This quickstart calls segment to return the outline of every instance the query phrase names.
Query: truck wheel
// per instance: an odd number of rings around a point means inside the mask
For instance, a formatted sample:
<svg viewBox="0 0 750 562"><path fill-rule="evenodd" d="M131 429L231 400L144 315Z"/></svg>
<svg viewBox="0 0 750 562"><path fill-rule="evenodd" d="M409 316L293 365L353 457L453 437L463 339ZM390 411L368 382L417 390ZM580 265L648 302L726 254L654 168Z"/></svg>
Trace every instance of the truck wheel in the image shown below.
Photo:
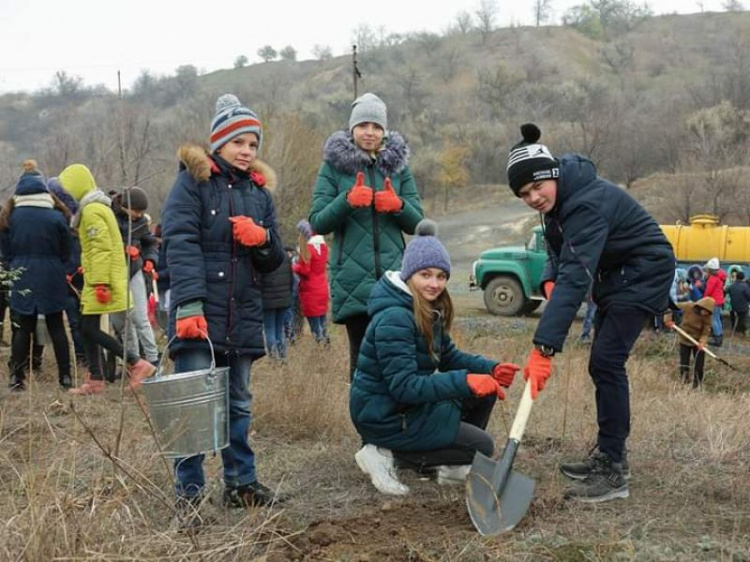
<svg viewBox="0 0 750 562"><path fill-rule="evenodd" d="M528 300L523 308L523 314L527 315L532 313L542 304L542 300Z"/></svg>
<svg viewBox="0 0 750 562"><path fill-rule="evenodd" d="M521 313L526 302L526 298L522 288L518 281L511 277L503 276L499 276L494 278L489 282L484 291L484 301L488 311L495 315L508 316L515 316Z"/></svg>

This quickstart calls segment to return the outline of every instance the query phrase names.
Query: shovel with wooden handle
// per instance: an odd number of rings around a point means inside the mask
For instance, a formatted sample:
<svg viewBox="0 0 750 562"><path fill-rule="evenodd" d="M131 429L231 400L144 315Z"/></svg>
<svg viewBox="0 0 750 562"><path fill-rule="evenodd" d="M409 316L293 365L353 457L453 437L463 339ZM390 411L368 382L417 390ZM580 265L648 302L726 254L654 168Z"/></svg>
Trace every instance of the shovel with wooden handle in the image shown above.
<svg viewBox="0 0 750 562"><path fill-rule="evenodd" d="M706 347L704 345L703 350L706 354L722 363L734 371L738 370L732 365L724 359L718 356ZM692 337L678 326L676 324L671 327L689 341L696 346L696 347L700 345L699 342Z"/></svg>
<svg viewBox="0 0 750 562"><path fill-rule="evenodd" d="M467 479L466 492L466 504L472 522L479 533L484 536L494 536L510 531L518 524L527 511L533 498L535 484L532 479L512 469L512 465L522 437L533 404L530 382L527 382L510 432L509 438L499 459L491 459L479 452L476 453Z"/></svg>

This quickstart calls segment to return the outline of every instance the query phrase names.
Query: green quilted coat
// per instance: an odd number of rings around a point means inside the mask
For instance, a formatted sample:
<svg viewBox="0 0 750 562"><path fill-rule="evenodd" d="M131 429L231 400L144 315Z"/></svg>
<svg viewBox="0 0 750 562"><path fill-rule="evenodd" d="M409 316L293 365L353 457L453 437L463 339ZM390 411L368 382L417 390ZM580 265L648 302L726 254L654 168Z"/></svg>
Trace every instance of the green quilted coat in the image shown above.
<svg viewBox="0 0 750 562"><path fill-rule="evenodd" d="M368 153L357 148L348 132L340 131L330 136L324 147L324 161L319 171L314 191L309 221L315 232L324 235L333 233L332 251L329 256L333 319L337 323L342 323L349 317L367 313L367 302L374 284L388 270L400 270L405 244L404 233L413 234L417 224L423 217L421 202L412 173L408 166L409 150L402 136L394 132L389 132L383 147L374 160ZM348 203L346 197L360 171L364 173L366 185L377 191L382 190L386 176L390 177L394 190L404 202L402 210L397 213L377 213L374 206L354 209Z"/></svg>

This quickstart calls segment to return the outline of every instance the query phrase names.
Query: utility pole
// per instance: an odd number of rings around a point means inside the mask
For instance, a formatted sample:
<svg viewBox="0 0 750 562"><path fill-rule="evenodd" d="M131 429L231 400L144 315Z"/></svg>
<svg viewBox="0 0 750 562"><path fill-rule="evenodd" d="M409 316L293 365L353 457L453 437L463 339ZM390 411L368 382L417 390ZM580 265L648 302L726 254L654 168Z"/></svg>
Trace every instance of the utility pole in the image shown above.
<svg viewBox="0 0 750 562"><path fill-rule="evenodd" d="M352 47L352 61L353 81L353 85L354 99L356 100L358 96L358 79L362 77L358 67L357 56L357 46L355 43Z"/></svg>
<svg viewBox="0 0 750 562"><path fill-rule="evenodd" d="M119 147L122 184L124 186L127 181L127 170L125 161L124 138L123 113L123 103L124 105L121 81L121 73L119 69L117 72L118 90L118 109Z"/></svg>

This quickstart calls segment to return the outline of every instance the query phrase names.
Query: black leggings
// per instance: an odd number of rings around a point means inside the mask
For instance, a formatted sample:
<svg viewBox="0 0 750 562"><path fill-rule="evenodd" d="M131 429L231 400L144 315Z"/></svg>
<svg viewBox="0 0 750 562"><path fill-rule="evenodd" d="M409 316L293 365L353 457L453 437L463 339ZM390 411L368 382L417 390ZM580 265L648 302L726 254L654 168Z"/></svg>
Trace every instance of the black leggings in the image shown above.
<svg viewBox="0 0 750 562"><path fill-rule="evenodd" d="M11 374L17 378L23 380L25 368L28 361L31 341L37 325L37 314L31 315L15 315L15 320L18 324L18 328L13 334L11 354ZM52 341L58 368L59 379L70 375L70 350L63 320L63 311L45 315L46 326Z"/></svg>
<svg viewBox="0 0 750 562"><path fill-rule="evenodd" d="M91 375L91 379L96 380L103 380L103 374L101 362L100 346L116 356L120 358L124 357L123 347L118 340L101 330L100 326L101 320L101 315L94 314L81 316L80 327L80 331L84 341L84 345ZM137 362L141 358L136 355L127 354L126 362L131 365Z"/></svg>
<svg viewBox="0 0 750 562"><path fill-rule="evenodd" d="M359 353L362 341L363 341L370 318L365 314L348 317L344 322L346 328L349 344L349 354L350 362L349 377L350 383L353 379L354 371L356 370Z"/></svg>
<svg viewBox="0 0 750 562"><path fill-rule="evenodd" d="M426 468L432 468L443 465L467 465L472 463L476 451L481 451L486 457L491 457L494 452L494 445L492 437L484 430L488 424L496 399L495 395L483 398L469 398L462 400L462 413L460 425L456 438L446 448L423 451L392 451L397 466L422 470Z"/></svg>
<svg viewBox="0 0 750 562"><path fill-rule="evenodd" d="M692 380L694 386L698 386L702 383L704 375L705 352L699 351L697 347L690 345L679 344L680 364L680 373L684 382L689 383L691 378L690 375L690 370L691 354L694 359L694 368Z"/></svg>

